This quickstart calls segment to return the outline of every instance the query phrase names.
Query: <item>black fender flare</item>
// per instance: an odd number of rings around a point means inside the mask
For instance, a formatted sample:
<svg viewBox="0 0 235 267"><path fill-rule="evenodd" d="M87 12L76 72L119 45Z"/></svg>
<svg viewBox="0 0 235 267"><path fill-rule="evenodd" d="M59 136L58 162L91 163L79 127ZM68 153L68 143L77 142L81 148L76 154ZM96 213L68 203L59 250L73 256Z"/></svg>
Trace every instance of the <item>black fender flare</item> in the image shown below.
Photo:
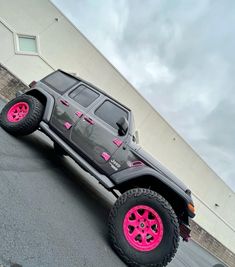
<svg viewBox="0 0 235 267"><path fill-rule="evenodd" d="M45 97L46 99L45 109L43 117L43 121L47 123L49 122L52 114L55 102L55 101L54 97L44 90L43 90L39 88L33 88L25 93L25 94L37 97L38 96L40 95Z"/></svg>
<svg viewBox="0 0 235 267"><path fill-rule="evenodd" d="M117 188L124 184L124 183L132 181L134 185L136 179L143 177L151 177L154 182L154 178L155 180L160 182L166 186L180 197L184 202L189 216L193 218L195 215L188 208L188 204L190 203L194 204L193 203L191 196L189 195L172 181L164 176L160 173L153 169L147 166L139 166L141 167L136 167L128 168L116 173L112 174L110 178L115 184Z"/></svg>

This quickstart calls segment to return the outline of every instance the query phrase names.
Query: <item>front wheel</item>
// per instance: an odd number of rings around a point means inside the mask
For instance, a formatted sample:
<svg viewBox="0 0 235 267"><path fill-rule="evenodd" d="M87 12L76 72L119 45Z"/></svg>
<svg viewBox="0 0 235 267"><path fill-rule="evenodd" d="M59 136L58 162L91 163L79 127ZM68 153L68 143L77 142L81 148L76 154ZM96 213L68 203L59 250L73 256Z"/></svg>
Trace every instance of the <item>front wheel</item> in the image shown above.
<svg viewBox="0 0 235 267"><path fill-rule="evenodd" d="M126 192L118 198L110 213L109 222L109 235L113 246L119 256L130 266L141 266L162 267L167 265L173 258L177 250L179 242L179 226L176 214L175 213L169 203L160 195L152 190L140 188L136 188Z"/></svg>
<svg viewBox="0 0 235 267"><path fill-rule="evenodd" d="M40 101L34 97L29 95L23 95L16 98L7 103L3 109L2 109L0 121L0 125L9 133L16 136L20 136L27 135L33 132L38 128L44 112L44 107Z"/></svg>

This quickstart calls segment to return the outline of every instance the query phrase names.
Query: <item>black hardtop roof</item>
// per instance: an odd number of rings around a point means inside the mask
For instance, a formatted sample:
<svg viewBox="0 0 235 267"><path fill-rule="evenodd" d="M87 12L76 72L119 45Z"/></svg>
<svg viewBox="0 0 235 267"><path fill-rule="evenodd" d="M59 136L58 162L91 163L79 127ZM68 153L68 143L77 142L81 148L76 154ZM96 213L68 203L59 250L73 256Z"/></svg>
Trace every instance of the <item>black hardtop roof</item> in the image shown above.
<svg viewBox="0 0 235 267"><path fill-rule="evenodd" d="M131 112L131 109L120 102L111 96L101 89L97 87L93 84L87 81L76 75L74 75L70 73L68 73L60 69L56 70L59 71L65 74L66 75L67 75L85 83L101 93L114 101L125 108L126 109Z"/></svg>

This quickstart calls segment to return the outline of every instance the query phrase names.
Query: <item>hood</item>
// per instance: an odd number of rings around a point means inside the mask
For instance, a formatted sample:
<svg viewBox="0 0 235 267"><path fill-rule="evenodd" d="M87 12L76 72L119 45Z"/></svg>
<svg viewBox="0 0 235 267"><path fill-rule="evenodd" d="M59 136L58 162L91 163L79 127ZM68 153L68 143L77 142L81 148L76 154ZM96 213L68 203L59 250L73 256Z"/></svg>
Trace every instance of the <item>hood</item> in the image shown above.
<svg viewBox="0 0 235 267"><path fill-rule="evenodd" d="M188 189L184 183L180 180L172 173L158 161L152 156L141 148L137 149L139 150L133 151L133 152L150 166L165 177L170 180L174 183L184 191L185 191Z"/></svg>

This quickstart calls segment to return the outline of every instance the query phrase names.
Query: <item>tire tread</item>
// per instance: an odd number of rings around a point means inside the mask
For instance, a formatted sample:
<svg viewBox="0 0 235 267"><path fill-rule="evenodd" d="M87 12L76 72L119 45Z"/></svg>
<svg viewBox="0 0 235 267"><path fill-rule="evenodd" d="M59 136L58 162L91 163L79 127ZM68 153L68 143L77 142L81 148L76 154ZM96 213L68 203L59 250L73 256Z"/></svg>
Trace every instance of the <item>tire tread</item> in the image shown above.
<svg viewBox="0 0 235 267"><path fill-rule="evenodd" d="M9 133L16 136L21 136L30 134L36 130L38 130L37 129L42 118L44 107L40 101L34 97L29 95L23 95L21 96L16 98L6 104L1 113L0 122L1 127L4 129ZM6 115L13 101L17 100L16 99L19 101L24 101L25 99L29 101L32 104L33 108L33 112L32 112L19 123L15 124L11 123L6 119Z"/></svg>
<svg viewBox="0 0 235 267"><path fill-rule="evenodd" d="M162 263L143 265L149 267L163 267L167 265L172 259L175 255L179 244L179 225L177 217L174 211L171 206L166 199L156 192L149 189L141 188L135 188L125 192L125 193L120 196L114 205L110 213L109 218L109 234L111 241L112 245L124 262L125 262L130 266L136 267L143 266L128 257L127 256L117 242L116 239L115 229L113 221L116 217L118 213L118 209L127 202L129 198L144 196L152 200L159 202L166 212L170 215L171 221L174 227L173 250L164 257L163 256Z"/></svg>

